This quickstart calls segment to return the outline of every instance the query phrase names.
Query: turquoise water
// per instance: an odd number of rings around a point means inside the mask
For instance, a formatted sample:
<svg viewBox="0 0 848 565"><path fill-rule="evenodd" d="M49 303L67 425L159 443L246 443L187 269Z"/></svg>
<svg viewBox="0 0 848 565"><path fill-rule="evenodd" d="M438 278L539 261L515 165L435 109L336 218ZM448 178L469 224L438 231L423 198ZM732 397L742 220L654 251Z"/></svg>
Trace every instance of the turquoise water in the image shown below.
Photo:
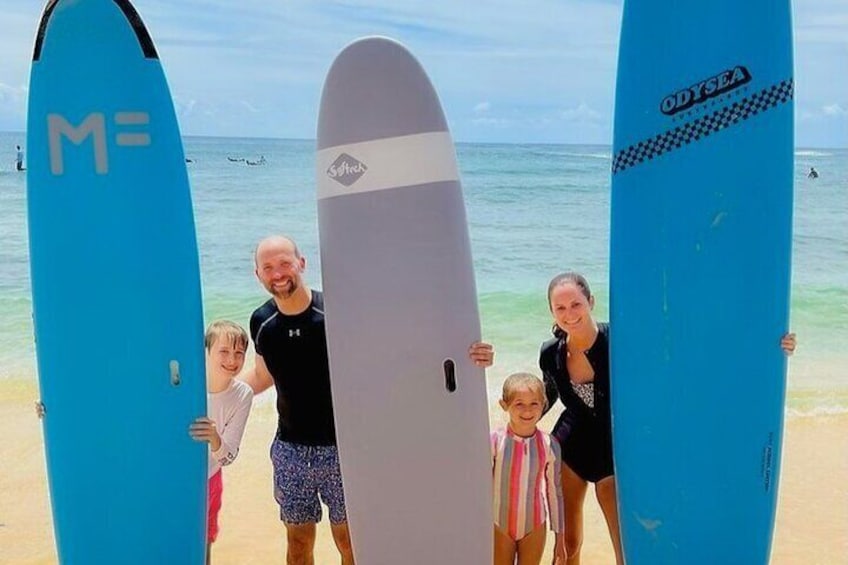
<svg viewBox="0 0 848 565"><path fill-rule="evenodd" d="M465 191L485 339L497 345L498 359L490 380L493 389L512 370L535 370L539 343L548 337L550 324L545 295L548 280L559 271L573 268L586 274L597 296L596 317L607 319L609 238L608 234L610 147L605 146L458 144L458 156ZM256 241L268 233L285 232L296 238L308 260L307 278L315 287L320 285L312 142L303 140L187 138L185 142L195 208L207 318L228 317L246 324L249 314L267 296L253 276L252 252ZM791 326L799 335L799 350L789 364L789 411L798 415L848 412L848 187L848 150L800 150L796 151L796 189ZM0 133L0 325L0 379L35 377L27 248L25 175L13 171L14 144L24 142L23 134ZM227 157L258 160L263 155L267 163L257 166L228 161ZM132 323L132 297L128 295L121 323ZM817 180L806 179L811 165L821 173ZM96 339L93 335L92 361L96 363ZM105 332L115 320L103 320ZM86 300L86 296L69 296L68 300ZM56 272L58 280L71 274Z"/></svg>

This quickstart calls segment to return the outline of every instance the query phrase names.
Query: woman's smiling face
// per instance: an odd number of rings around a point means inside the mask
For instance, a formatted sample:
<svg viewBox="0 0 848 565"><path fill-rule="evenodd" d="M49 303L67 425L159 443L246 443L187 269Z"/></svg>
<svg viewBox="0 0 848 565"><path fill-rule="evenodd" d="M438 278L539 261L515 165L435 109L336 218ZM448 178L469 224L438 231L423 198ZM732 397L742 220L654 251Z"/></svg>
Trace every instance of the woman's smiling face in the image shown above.
<svg viewBox="0 0 848 565"><path fill-rule="evenodd" d="M572 281L564 281L553 288L550 295L550 305L553 318L558 327L567 333L580 333L593 327L594 323L591 313L594 303L593 297L587 297L582 289Z"/></svg>

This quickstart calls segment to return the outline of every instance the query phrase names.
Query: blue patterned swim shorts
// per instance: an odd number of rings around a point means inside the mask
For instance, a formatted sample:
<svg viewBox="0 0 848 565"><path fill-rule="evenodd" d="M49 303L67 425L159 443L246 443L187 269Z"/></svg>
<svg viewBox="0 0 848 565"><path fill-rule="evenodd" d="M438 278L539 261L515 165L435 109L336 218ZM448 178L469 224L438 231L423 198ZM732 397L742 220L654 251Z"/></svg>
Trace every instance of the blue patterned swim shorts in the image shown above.
<svg viewBox="0 0 848 565"><path fill-rule="evenodd" d="M274 470L274 490L275 498L280 507L280 517L283 522L295 525L320 522L322 518L321 502L327 505L331 524L341 524L347 521L345 504L337 448L333 446L313 446L284 442L275 438L271 446L270 454Z"/></svg>

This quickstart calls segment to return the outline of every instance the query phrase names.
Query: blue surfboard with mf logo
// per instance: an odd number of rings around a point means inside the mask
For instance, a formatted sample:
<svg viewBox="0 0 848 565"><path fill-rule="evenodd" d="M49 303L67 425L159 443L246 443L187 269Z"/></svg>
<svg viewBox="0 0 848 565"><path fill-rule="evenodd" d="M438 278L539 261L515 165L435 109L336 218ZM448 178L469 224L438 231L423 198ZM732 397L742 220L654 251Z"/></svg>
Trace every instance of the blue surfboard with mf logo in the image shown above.
<svg viewBox="0 0 848 565"><path fill-rule="evenodd" d="M50 495L59 562L74 564L204 563L207 446L190 440L188 423L206 412L202 316L198 257L188 180L173 104L153 42L134 8L125 0L53 0L44 9L35 44L31 74L28 125L28 209L34 321Z"/></svg>
<svg viewBox="0 0 848 565"><path fill-rule="evenodd" d="M661 565L737 564L764 565L769 559L777 498L784 405L786 360L779 343L788 330L793 184L793 85L791 13L789 0L709 1L625 0L617 77L612 182L611 265L611 365L615 467L623 546L627 563Z"/></svg>

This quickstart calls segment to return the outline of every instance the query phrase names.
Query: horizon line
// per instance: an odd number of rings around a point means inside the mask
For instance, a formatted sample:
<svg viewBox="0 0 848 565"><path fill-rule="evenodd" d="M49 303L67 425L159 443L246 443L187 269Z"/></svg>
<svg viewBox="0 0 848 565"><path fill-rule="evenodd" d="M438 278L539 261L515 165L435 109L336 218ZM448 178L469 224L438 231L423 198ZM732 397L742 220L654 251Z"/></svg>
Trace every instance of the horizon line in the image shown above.
<svg viewBox="0 0 848 565"><path fill-rule="evenodd" d="M550 146L580 146L584 147L591 146L597 147L612 148L612 143L582 143L541 141L476 141L454 140L456 145L527 145ZM192 138L203 139L253 140L287 141L310 142L317 142L316 138L284 137L253 136L200 135L196 134L181 134L181 139L188 139ZM796 146L793 151L804 150L847 150L848 146ZM20 135L26 138L26 131L10 131L2 130L0 135Z"/></svg>

